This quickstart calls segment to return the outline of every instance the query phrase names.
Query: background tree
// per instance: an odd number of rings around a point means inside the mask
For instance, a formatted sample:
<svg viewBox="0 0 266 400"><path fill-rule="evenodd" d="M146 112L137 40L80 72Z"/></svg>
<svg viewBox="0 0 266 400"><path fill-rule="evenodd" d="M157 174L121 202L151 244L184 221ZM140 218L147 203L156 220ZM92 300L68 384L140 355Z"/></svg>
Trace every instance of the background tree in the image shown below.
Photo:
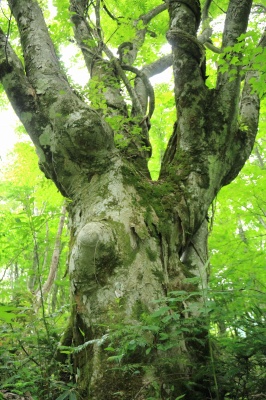
<svg viewBox="0 0 266 400"><path fill-rule="evenodd" d="M45 23L42 12L47 13L46 3L32 0L10 0L8 4L16 22L8 20L0 36L1 81L10 101L36 147L40 167L47 177L53 180L62 194L69 199L69 212L71 232L69 267L73 300L72 318L65 336L65 344L83 345L75 355L75 365L81 396L92 399L124 398L176 398L180 397L203 399L210 395L210 384L202 372L208 352L205 323L200 314L204 297L198 294L207 287L208 273L207 239L208 235L207 216L208 210L219 190L237 176L251 152L257 131L260 101L259 93L250 85L258 80L265 39L264 34L250 57L245 57L245 35L252 7L252 0L223 2L218 8L227 10L221 47L215 47L211 41L212 30L209 25L209 11L215 15L218 6L210 0L203 3L202 15L198 0L158 2L133 2L134 8L129 10L124 3L78 1L54 2L58 9L58 19L65 19L65 33L69 28L67 9L69 5L75 40L82 53L90 76L88 99L74 91L58 59L59 39L58 31L53 31L54 24ZM113 362L103 349L111 339L108 335L111 324L123 319L129 324L140 324L145 314L157 307L153 301L172 294L185 294L178 302L178 315L185 321L192 321L195 326L193 333L182 322L177 344L162 354L150 327L146 332L154 344L151 351L145 353L145 345L133 348L129 358L136 363L145 360L146 367L138 374L126 375L121 367L111 369ZM173 64L175 105L177 118L162 161L159 178L156 182L151 180L147 162L151 152L149 133L154 107L154 93L149 79ZM221 54L214 89L207 86L205 68L205 46ZM157 57L165 34L172 47L172 55ZM10 44L9 36L11 25L13 33L17 26L20 37L20 46ZM201 20L202 32L196 36ZM171 316L173 311L170 307L165 310ZM169 325L169 335L176 335Z"/></svg>

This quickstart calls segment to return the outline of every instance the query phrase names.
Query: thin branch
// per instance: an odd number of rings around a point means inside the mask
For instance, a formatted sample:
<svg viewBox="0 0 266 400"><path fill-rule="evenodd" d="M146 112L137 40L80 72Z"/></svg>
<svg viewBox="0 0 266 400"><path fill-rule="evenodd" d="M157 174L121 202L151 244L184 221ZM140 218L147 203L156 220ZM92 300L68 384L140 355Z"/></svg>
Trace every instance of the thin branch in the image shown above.
<svg viewBox="0 0 266 400"><path fill-rule="evenodd" d="M258 146L255 146L254 151L255 154L258 160L260 168L264 170L265 168L265 164L263 159L259 151Z"/></svg>
<svg viewBox="0 0 266 400"><path fill-rule="evenodd" d="M148 117L151 118L153 114L155 107L155 100L154 91L152 86L146 74L143 72L132 66L125 65L121 65L122 69L133 72L135 74L139 77L140 77L146 88L149 99L149 108Z"/></svg>
<svg viewBox="0 0 266 400"><path fill-rule="evenodd" d="M112 14L109 10L103 0L103 7L104 11L108 14L109 17L115 21L117 21L119 25L119 20L119 19Z"/></svg>
<svg viewBox="0 0 266 400"><path fill-rule="evenodd" d="M97 0L96 3L95 10L96 24L97 34L100 40L101 43L102 41L102 36L101 23L100 10L100 6L101 0Z"/></svg>
<svg viewBox="0 0 266 400"><path fill-rule="evenodd" d="M210 6L213 0L206 0L202 10L202 22L203 22L208 19L208 15Z"/></svg>
<svg viewBox="0 0 266 400"><path fill-rule="evenodd" d="M168 6L167 3L163 3L165 4L162 4L149 11L149 12L141 16L140 16L139 20L142 20L145 25L147 25L151 20L162 12L166 10L167 10Z"/></svg>
<svg viewBox="0 0 266 400"><path fill-rule="evenodd" d="M214 3L220 10L221 11L225 14L226 14L226 11L219 6L215 0Z"/></svg>
<svg viewBox="0 0 266 400"><path fill-rule="evenodd" d="M217 47L213 45L214 44L208 41L206 41L205 43L204 41L204 46L210 50L215 53L220 54L222 53L222 49Z"/></svg>
<svg viewBox="0 0 266 400"><path fill-rule="evenodd" d="M265 6L261 4L255 4L251 7L254 8L261 8L262 9L265 14L266 12L266 6Z"/></svg>

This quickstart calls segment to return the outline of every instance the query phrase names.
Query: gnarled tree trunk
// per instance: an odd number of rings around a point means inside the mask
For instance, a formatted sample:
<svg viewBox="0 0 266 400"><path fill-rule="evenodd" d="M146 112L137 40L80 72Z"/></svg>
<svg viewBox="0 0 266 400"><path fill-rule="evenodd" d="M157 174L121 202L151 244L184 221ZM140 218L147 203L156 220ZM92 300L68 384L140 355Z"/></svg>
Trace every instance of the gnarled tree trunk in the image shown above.
<svg viewBox="0 0 266 400"><path fill-rule="evenodd" d="M8 0L19 30L24 60L23 65L11 47L3 31L0 36L1 80L10 101L36 147L42 171L53 180L63 195L71 200L68 205L71 231L69 267L73 305L71 324L64 341L76 345L98 338L75 355L74 360L81 396L91 400L160 398L173 399L184 394L186 399L207 399L212 386L200 372L208 356L205 324L199 324L197 337L191 340L184 335L172 350L165 353L155 348L148 355L140 351L133 352L131 362L145 365L140 374L127 374L108 359L108 353L104 350L110 340L109 331L114 323L140 324L141 318L156 308L154 301L163 298L172 291L200 291L206 289L208 280L207 223L208 209L221 187L231 182L243 166L252 149L257 129L259 108L259 97L251 91L248 79L240 94L240 66L236 72L234 81L229 79L229 72L223 74L218 71L217 86L213 91L206 87L204 41L208 40L211 33L197 39L197 32L201 19L199 0L166 1L135 20L136 36L130 43L121 43L117 59L104 42L99 13L106 11L110 18L115 18L104 3L70 0L70 8L76 41L82 52L94 86L90 106L73 91L59 63L38 3L33 0ZM149 77L162 71L173 63L177 120L163 160L159 181L152 182L148 169L150 120L154 105L154 97ZM169 13L169 27L167 38L172 47L172 54L143 67L142 71L135 69L136 58L145 40L149 22L167 9ZM230 0L228 5L222 47L231 46L246 29L252 0ZM108 122L117 116L125 118L119 130L124 145L116 147L113 132ZM180 305L181 318L193 317L198 324L197 311L193 313L185 301ZM130 107L121 95L121 84L127 88L131 101ZM134 88L125 71L132 71L136 76ZM186 278L199 277L199 285L189 284ZM206 21L211 1L206 1L203 15ZM246 131L242 132L239 127L240 118L245 124ZM88 16L95 10L95 26ZM199 295L192 301L201 304L203 298Z"/></svg>

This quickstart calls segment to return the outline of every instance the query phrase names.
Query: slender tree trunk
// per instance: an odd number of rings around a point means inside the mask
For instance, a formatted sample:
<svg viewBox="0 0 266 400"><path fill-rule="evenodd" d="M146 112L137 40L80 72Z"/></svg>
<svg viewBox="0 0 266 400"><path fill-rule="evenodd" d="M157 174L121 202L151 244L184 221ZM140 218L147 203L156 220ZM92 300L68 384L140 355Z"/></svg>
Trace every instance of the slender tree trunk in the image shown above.
<svg viewBox="0 0 266 400"><path fill-rule="evenodd" d="M41 303L41 298L44 298L49 292L55 279L59 263L61 250L61 238L65 221L66 213L66 205L64 204L61 211L61 216L59 221L57 233L56 235L54 248L51 261L48 277L42 286L38 288L38 289L35 294L36 300L36 305L35 303L36 308L40 307Z"/></svg>

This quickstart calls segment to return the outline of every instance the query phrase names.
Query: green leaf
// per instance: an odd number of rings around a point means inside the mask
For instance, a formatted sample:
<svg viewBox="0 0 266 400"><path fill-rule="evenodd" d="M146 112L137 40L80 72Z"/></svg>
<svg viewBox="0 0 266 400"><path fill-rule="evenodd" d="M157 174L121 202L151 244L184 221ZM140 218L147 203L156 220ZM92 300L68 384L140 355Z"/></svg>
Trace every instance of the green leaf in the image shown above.
<svg viewBox="0 0 266 400"><path fill-rule="evenodd" d="M63 400L71 397L70 396L71 391L69 390L66 391L60 395L60 396L55 399L57 400Z"/></svg>
<svg viewBox="0 0 266 400"><path fill-rule="evenodd" d="M69 400L77 400L77 398L76 393L72 391L71 393L70 391Z"/></svg>

